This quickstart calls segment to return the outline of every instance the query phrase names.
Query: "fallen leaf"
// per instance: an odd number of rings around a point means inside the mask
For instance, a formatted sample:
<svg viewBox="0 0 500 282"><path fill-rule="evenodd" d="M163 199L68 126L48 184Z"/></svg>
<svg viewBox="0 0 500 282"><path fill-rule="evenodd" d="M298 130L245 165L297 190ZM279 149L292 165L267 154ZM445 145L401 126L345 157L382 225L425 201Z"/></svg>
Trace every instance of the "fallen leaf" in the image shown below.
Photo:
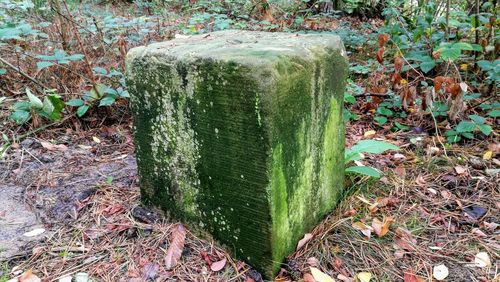
<svg viewBox="0 0 500 282"><path fill-rule="evenodd" d="M425 186L426 184L426 182L424 178L421 174L419 174L416 179L415 181L417 185L421 186Z"/></svg>
<svg viewBox="0 0 500 282"><path fill-rule="evenodd" d="M404 178L406 175L406 171L404 166L397 166L394 171L395 171L396 175L400 177L400 178Z"/></svg>
<svg viewBox="0 0 500 282"><path fill-rule="evenodd" d="M41 141L40 143L42 146L44 148L50 151L65 151L69 148L63 144L53 144L45 141Z"/></svg>
<svg viewBox="0 0 500 282"><path fill-rule="evenodd" d="M167 270L169 270L176 266L182 254L182 249L183 251L186 235L186 230L182 224L178 224L172 232L170 245L168 249L167 248L167 253L165 259L165 266Z"/></svg>
<svg viewBox="0 0 500 282"><path fill-rule="evenodd" d="M365 137L363 138L368 138L373 136L377 133L376 132L375 130L368 130L370 131L366 131L363 136Z"/></svg>
<svg viewBox="0 0 500 282"><path fill-rule="evenodd" d="M384 218L381 222L378 218L374 218L372 222L372 226L375 233L378 237L382 237L386 235L389 230L390 224L395 220L391 217L386 217L388 218Z"/></svg>
<svg viewBox="0 0 500 282"><path fill-rule="evenodd" d="M311 233L306 233L302 239L298 242L296 249L297 251L303 247L307 242L311 240L313 236L312 235Z"/></svg>
<svg viewBox="0 0 500 282"><path fill-rule="evenodd" d="M418 276L413 273L405 272L404 275L404 282L423 282L426 281L422 278Z"/></svg>
<svg viewBox="0 0 500 282"><path fill-rule="evenodd" d="M72 277L70 276L65 276L60 278L59 277L58 282L72 282Z"/></svg>
<svg viewBox="0 0 500 282"><path fill-rule="evenodd" d="M456 173L459 175L465 174L467 170L462 166L455 166L454 168Z"/></svg>
<svg viewBox="0 0 500 282"><path fill-rule="evenodd" d="M441 281L445 279L449 275L449 271L447 267L443 264L435 266L434 265L433 272L433 276L436 280Z"/></svg>
<svg viewBox="0 0 500 282"><path fill-rule="evenodd" d="M215 262L212 263L210 267L211 270L215 272L222 270L225 266L227 261L226 258L223 258L222 260Z"/></svg>
<svg viewBox="0 0 500 282"><path fill-rule="evenodd" d="M413 237L410 231L407 230L401 227L398 227L395 231L394 241L396 246L404 250L411 250L409 251L415 250L415 246L417 242Z"/></svg>
<svg viewBox="0 0 500 282"><path fill-rule="evenodd" d="M330 276L324 273L320 270L319 269L314 267L310 267L310 270L312 275L316 282L335 282L335 280Z"/></svg>
<svg viewBox="0 0 500 282"><path fill-rule="evenodd" d="M45 232L45 229L43 228L37 228L33 230L25 233L24 232L23 236L30 237L38 236L39 235Z"/></svg>
<svg viewBox="0 0 500 282"><path fill-rule="evenodd" d="M482 160L489 160L491 159L493 155L493 151L489 150L484 153L482 158L484 159Z"/></svg>
<svg viewBox="0 0 500 282"><path fill-rule="evenodd" d="M104 215L109 216L124 210L126 208L123 205L119 204L114 204L107 207L102 211Z"/></svg>
<svg viewBox="0 0 500 282"><path fill-rule="evenodd" d="M311 275L313 274L305 273L303 277L303 281L306 282L316 282L313 276Z"/></svg>
<svg viewBox="0 0 500 282"><path fill-rule="evenodd" d="M101 141L98 137L94 136L92 138L95 143L100 144L101 142Z"/></svg>
<svg viewBox="0 0 500 282"><path fill-rule="evenodd" d="M360 282L369 282L371 280L372 274L369 272L361 272L357 274L357 278L358 278Z"/></svg>
<svg viewBox="0 0 500 282"><path fill-rule="evenodd" d="M478 228L473 228L471 232L477 236L480 237L484 238L488 236L482 231Z"/></svg>
<svg viewBox="0 0 500 282"><path fill-rule="evenodd" d="M89 275L87 273L83 272L78 272L80 273L75 274L74 278L75 280L75 282L90 282L93 280L91 280Z"/></svg>
<svg viewBox="0 0 500 282"><path fill-rule="evenodd" d="M315 257L311 257L307 259L307 264L310 266L315 267L319 266L319 262Z"/></svg>
<svg viewBox="0 0 500 282"><path fill-rule="evenodd" d="M160 266L159 264L149 262L145 264L142 271L142 278L147 281L154 280L157 276Z"/></svg>
<svg viewBox="0 0 500 282"><path fill-rule="evenodd" d="M406 159L405 155L404 155L400 153L395 153L397 154L394 154L393 158L395 159L393 160L400 161Z"/></svg>
<svg viewBox="0 0 500 282"><path fill-rule="evenodd" d="M484 227L489 230L495 230L500 225L494 222L489 223L489 222L484 221Z"/></svg>
<svg viewBox="0 0 500 282"><path fill-rule="evenodd" d="M475 266L482 268L492 266L491 261L489 256L488 253L484 252L479 252L479 253L475 255L475 259L474 260Z"/></svg>
<svg viewBox="0 0 500 282"><path fill-rule="evenodd" d="M41 279L35 275L33 274L31 269L29 269L29 270L25 272L21 275L14 281L23 282L41 282Z"/></svg>
<svg viewBox="0 0 500 282"><path fill-rule="evenodd" d="M353 280L353 279L342 274L338 274L337 279L341 280L339 281L348 282L352 282Z"/></svg>
<svg viewBox="0 0 500 282"><path fill-rule="evenodd" d="M362 232L368 239L371 237L371 233L373 230L373 228L360 221L353 223L352 226L353 228Z"/></svg>

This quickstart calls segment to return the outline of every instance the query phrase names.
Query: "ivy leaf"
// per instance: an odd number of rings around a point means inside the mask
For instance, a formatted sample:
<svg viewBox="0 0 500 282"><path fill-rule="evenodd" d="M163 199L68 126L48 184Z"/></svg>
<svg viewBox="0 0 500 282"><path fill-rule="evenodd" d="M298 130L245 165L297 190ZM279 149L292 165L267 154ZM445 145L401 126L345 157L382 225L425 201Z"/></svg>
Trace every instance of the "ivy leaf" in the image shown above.
<svg viewBox="0 0 500 282"><path fill-rule="evenodd" d="M113 95L107 95L101 99L99 104L100 108L102 106L108 106L112 105L115 101L116 97Z"/></svg>
<svg viewBox="0 0 500 282"><path fill-rule="evenodd" d="M30 102L31 106L38 109L43 108L43 102L37 97L33 94L29 88L26 88L26 93Z"/></svg>
<svg viewBox="0 0 500 282"><path fill-rule="evenodd" d="M470 115L469 118L477 124L480 125L480 124L484 124L486 121L487 120L483 117L476 115Z"/></svg>
<svg viewBox="0 0 500 282"><path fill-rule="evenodd" d="M426 62L422 62L420 65L420 69L425 73L429 72L431 70L436 66L436 62L434 61L428 61Z"/></svg>
<svg viewBox="0 0 500 282"><path fill-rule="evenodd" d="M492 127L489 125L485 124L481 124L480 126L479 124L479 128L480 130L484 135L489 136L489 135L492 131Z"/></svg>
<svg viewBox="0 0 500 282"><path fill-rule="evenodd" d="M496 118L500 116L500 110L494 110L490 112L489 111L488 116L494 117L492 118Z"/></svg>
<svg viewBox="0 0 500 282"><path fill-rule="evenodd" d="M81 99L72 99L67 102L66 101L66 105L74 107L79 107L83 105L84 105L84 101Z"/></svg>
<svg viewBox="0 0 500 282"><path fill-rule="evenodd" d="M375 118L374 116L374 120L378 123L377 124L380 126L384 125L388 120L386 117L382 116L376 116Z"/></svg>
<svg viewBox="0 0 500 282"><path fill-rule="evenodd" d="M82 117L87 111L89 108L89 106L87 105L81 105L83 106L79 106L76 112L76 113L78 117Z"/></svg>
<svg viewBox="0 0 500 282"><path fill-rule="evenodd" d="M14 111L10 116L10 118L18 124L23 124L27 122L30 118L30 114L28 111L18 110L19 111Z"/></svg>
<svg viewBox="0 0 500 282"><path fill-rule="evenodd" d="M365 166L353 166L345 169L345 172L348 173L354 173L372 177L380 178L381 177L381 173L376 169L371 167Z"/></svg>
<svg viewBox="0 0 500 282"><path fill-rule="evenodd" d="M383 141L374 140L370 139L371 140L362 140L357 143L351 147L350 151L355 152L362 153L366 153L379 154L384 152L388 150L397 150L401 149L397 146L387 142Z"/></svg>
<svg viewBox="0 0 500 282"><path fill-rule="evenodd" d="M476 125L475 123L468 121L462 121L457 125L456 130L458 133L471 132L475 129Z"/></svg>
<svg viewBox="0 0 500 282"><path fill-rule="evenodd" d="M49 67L53 65L55 65L55 63L47 61L43 61L41 62L37 62L37 66L38 70L41 70Z"/></svg>

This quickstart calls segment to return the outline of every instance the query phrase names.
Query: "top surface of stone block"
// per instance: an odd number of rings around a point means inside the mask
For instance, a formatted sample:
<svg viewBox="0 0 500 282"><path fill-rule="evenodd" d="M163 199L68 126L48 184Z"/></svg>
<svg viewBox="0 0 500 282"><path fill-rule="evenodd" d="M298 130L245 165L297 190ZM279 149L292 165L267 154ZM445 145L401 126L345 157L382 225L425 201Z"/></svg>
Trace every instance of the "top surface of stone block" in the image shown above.
<svg viewBox="0 0 500 282"><path fill-rule="evenodd" d="M151 45L133 48L128 56L133 57L148 55L159 56L166 56L178 59L203 58L219 60L236 60L240 62L245 62L253 64L263 64L277 59L282 56L296 56L304 58L302 59L312 58L315 52L327 49L341 50L341 54L345 56L344 46L339 36L328 34L307 34L251 31L233 30L227 30L178 38L165 42L151 44Z"/></svg>

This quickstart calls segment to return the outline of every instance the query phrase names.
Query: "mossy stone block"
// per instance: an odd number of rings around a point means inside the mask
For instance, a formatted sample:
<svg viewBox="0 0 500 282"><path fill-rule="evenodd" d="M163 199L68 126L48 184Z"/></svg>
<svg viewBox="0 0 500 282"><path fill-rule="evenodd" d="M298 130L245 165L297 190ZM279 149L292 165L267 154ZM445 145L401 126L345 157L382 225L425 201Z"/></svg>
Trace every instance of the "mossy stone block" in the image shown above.
<svg viewBox="0 0 500 282"><path fill-rule="evenodd" d="M342 194L344 171L344 126L342 118L343 98L347 68L344 47L339 37L331 35L314 35L241 31L223 31L181 38L132 49L127 56L127 81L131 95L130 101L134 117L134 131L141 191L144 200L162 208L169 216L182 220L197 229L207 231L237 257L245 260L268 277L275 274L284 258L295 250L298 241L334 207Z"/></svg>

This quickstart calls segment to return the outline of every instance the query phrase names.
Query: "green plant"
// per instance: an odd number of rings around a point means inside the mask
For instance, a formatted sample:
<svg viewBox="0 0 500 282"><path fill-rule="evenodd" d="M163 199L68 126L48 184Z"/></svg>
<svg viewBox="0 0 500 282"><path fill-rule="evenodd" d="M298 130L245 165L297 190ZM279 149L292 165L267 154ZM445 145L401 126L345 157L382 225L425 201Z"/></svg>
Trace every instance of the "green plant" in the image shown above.
<svg viewBox="0 0 500 282"><path fill-rule="evenodd" d="M449 143L454 143L460 141L464 137L468 139L473 139L476 133L480 132L487 137L492 131L492 127L486 123L486 118L476 115L469 115L470 120L466 121L461 121L454 129L446 131L446 136Z"/></svg>
<svg viewBox="0 0 500 282"><path fill-rule="evenodd" d="M12 108L12 112L10 118L18 124L23 124L30 120L34 114L42 116L52 121L56 121L60 119L62 112L64 108L64 103L59 95L54 93L50 93L43 98L43 101L32 93L30 89L26 87L26 94L29 100L22 100L15 103Z"/></svg>
<svg viewBox="0 0 500 282"><path fill-rule="evenodd" d="M345 151L345 164L347 165L352 162L360 160L364 158L364 153L377 154L383 153L388 150L399 150L400 148L390 143L383 141L373 140L362 140L358 142L350 148ZM380 177L381 175L380 171L372 167L366 166L349 166L344 170L348 173L353 173L373 177Z"/></svg>

